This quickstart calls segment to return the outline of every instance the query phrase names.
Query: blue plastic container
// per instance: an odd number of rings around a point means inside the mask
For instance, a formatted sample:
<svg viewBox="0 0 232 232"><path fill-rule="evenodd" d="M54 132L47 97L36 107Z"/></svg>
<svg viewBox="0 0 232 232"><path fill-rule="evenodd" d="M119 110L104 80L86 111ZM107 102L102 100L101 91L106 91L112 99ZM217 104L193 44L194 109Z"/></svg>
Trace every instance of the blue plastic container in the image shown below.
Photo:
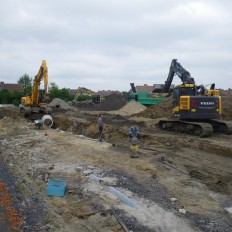
<svg viewBox="0 0 232 232"><path fill-rule="evenodd" d="M64 196L66 185L66 181L62 180L54 180L48 179L47 191L47 195L50 196L62 196L60 197Z"/></svg>

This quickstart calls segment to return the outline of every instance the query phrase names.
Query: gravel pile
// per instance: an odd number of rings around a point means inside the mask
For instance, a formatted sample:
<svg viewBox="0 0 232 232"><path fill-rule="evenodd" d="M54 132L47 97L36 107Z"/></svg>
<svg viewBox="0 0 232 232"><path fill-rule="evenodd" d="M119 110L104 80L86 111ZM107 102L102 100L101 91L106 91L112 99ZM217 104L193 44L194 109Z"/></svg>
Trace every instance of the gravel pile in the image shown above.
<svg viewBox="0 0 232 232"><path fill-rule="evenodd" d="M63 100L58 98L54 98L48 105L50 107L52 107L62 109L71 109L72 107L64 101Z"/></svg>

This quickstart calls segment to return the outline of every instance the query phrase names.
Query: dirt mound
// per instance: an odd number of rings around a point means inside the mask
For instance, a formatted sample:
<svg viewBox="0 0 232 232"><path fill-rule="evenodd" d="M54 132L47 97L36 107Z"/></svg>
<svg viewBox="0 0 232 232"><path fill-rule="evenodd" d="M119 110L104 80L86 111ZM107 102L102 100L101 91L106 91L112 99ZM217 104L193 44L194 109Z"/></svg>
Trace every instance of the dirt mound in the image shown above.
<svg viewBox="0 0 232 232"><path fill-rule="evenodd" d="M125 116L129 115L136 114L145 110L146 108L147 110L147 107L136 101L131 101L129 102L124 106L120 109L119 110L119 115Z"/></svg>
<svg viewBox="0 0 232 232"><path fill-rule="evenodd" d="M98 104L94 104L90 102L82 102L76 103L76 107L80 109L98 111L107 111L118 110L126 104L127 104L128 100L127 101L128 97L127 95L119 94L112 94L110 95L105 97L105 100L104 100Z"/></svg>
<svg viewBox="0 0 232 232"><path fill-rule="evenodd" d="M122 94L112 94L110 95L105 97L105 101L104 99L100 104L94 105L96 106L95 108L96 110L109 111L114 110L118 110L122 107L127 104L128 100L127 102L128 97Z"/></svg>
<svg viewBox="0 0 232 232"><path fill-rule="evenodd" d="M174 107L172 103L173 102L173 98L171 95L167 100L159 104L149 107L145 110L142 112L137 114L137 116L148 118L153 118L153 119L166 117L167 118L172 118L173 113L172 112L172 111ZM227 97L222 97L222 119L227 120L232 120L232 96L225 96Z"/></svg>
<svg viewBox="0 0 232 232"><path fill-rule="evenodd" d="M171 118L172 117L172 113L173 105L172 103L173 99L171 95L167 100L163 102L149 107L142 112L137 114L137 116L148 118L153 118L153 119L165 117Z"/></svg>
<svg viewBox="0 0 232 232"><path fill-rule="evenodd" d="M222 118L225 120L232 120L232 96L225 96L227 97L222 97Z"/></svg>
<svg viewBox="0 0 232 232"><path fill-rule="evenodd" d="M54 98L48 105L50 107L52 107L62 109L72 109L72 107L63 100L58 98Z"/></svg>

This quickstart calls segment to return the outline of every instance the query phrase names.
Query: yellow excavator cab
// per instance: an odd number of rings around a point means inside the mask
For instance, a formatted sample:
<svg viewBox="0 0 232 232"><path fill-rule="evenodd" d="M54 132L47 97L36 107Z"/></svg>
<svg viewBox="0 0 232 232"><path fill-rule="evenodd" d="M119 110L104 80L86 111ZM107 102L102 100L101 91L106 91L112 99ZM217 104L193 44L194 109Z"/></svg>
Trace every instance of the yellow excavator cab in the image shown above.
<svg viewBox="0 0 232 232"><path fill-rule="evenodd" d="M25 96L21 98L21 103L19 107L20 108L20 112L24 114L24 115L28 115L32 113L44 113L48 114L51 110L47 107L47 105L49 101L48 82L48 71L47 64L45 60L43 60L38 72L33 81L33 86L31 96ZM44 89L41 89L40 86L42 80L44 80Z"/></svg>

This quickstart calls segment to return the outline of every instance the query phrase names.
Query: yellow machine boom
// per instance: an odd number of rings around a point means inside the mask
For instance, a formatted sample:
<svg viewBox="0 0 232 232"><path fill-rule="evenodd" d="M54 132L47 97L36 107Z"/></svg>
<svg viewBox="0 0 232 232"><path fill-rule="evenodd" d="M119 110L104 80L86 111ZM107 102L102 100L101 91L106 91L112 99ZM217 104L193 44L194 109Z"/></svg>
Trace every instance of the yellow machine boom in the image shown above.
<svg viewBox="0 0 232 232"><path fill-rule="evenodd" d="M33 85L32 92L31 96L28 96L22 97L20 107L20 112L24 113L26 115L33 113L48 113L48 111L46 107L48 103L49 99L48 86L48 71L47 64L45 60L43 60L38 72L33 81ZM43 79L44 81L44 89L40 89L40 84Z"/></svg>

